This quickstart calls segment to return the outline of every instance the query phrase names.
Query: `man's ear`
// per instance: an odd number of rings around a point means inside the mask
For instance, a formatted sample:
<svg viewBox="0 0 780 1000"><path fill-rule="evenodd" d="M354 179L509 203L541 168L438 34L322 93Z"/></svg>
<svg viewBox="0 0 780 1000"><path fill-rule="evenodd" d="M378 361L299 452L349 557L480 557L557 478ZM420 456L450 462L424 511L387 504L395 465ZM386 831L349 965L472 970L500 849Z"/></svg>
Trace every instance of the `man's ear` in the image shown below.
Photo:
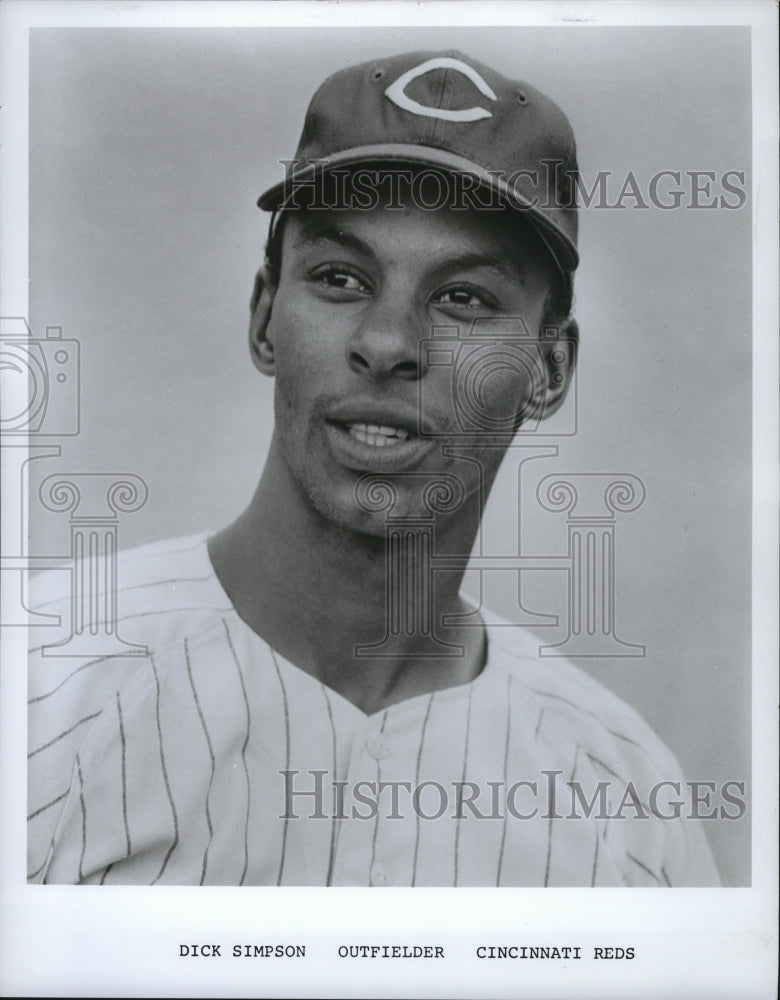
<svg viewBox="0 0 780 1000"><path fill-rule="evenodd" d="M271 376L275 374L274 344L269 334L269 327L273 301L276 289L270 279L266 266L257 271L250 305L249 346L253 362L257 369L264 374Z"/></svg>
<svg viewBox="0 0 780 1000"><path fill-rule="evenodd" d="M575 370L579 337L578 323L571 317L554 328L546 327L539 342L545 373L545 384L539 387L532 405L532 411L540 419L551 415L557 411L564 401Z"/></svg>

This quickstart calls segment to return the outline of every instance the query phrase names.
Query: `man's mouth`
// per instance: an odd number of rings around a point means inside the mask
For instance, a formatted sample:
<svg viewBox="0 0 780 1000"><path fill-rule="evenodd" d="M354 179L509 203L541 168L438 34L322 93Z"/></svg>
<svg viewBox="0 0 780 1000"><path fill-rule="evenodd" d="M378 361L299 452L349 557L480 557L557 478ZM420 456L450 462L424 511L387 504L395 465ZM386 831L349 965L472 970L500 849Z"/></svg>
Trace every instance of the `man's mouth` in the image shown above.
<svg viewBox="0 0 780 1000"><path fill-rule="evenodd" d="M365 444L379 448L389 447L408 440L410 435L406 429L394 426L354 422L346 422L345 426L352 438Z"/></svg>
<svg viewBox="0 0 780 1000"><path fill-rule="evenodd" d="M411 402L358 397L335 403L324 412L326 438L332 455L339 464L353 471L385 474L404 471L417 466L431 450L431 442L421 430L419 408Z"/></svg>

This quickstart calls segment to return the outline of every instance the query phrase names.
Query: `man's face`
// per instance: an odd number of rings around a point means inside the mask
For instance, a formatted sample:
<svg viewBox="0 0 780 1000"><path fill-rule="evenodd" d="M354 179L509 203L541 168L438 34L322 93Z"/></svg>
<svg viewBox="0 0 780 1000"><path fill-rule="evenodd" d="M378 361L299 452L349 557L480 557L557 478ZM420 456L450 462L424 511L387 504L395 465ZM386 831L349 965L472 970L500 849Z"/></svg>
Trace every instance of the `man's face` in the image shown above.
<svg viewBox="0 0 780 1000"><path fill-rule="evenodd" d="M381 205L370 211L297 210L286 217L278 286L268 289L253 316L252 339L265 342L273 364L259 367L275 375L275 443L290 474L318 512L342 527L382 535L386 513L369 513L356 497L356 484L368 472L390 479L398 495L392 516L427 514L422 498L424 486L442 472L458 478L468 503L477 503L481 477L489 489L505 449L463 435L451 365L426 365L419 346L438 327L448 327L447 341L467 338L476 318L489 323L490 339L516 336L520 317L535 339L541 325L553 269L535 234L506 214L470 211L428 211L413 205L394 210ZM544 387L530 373L498 364L478 384L480 408L500 419L526 411Z"/></svg>

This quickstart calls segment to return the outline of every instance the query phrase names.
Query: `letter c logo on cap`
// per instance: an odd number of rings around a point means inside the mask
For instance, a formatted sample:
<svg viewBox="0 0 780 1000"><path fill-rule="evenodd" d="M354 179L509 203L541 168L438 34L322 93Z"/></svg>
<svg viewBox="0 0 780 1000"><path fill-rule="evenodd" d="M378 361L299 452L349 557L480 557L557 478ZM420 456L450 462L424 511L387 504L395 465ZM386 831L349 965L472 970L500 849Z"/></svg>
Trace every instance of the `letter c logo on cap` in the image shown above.
<svg viewBox="0 0 780 1000"><path fill-rule="evenodd" d="M459 110L450 110L428 107L413 100L405 93L405 89L411 81L437 68L452 69L466 76L484 96L493 101L497 101L497 96L476 70L459 60L447 57L438 57L427 61L401 75L393 84L386 89L385 94L392 102L402 109L419 116L436 118L448 121L469 122L492 117L492 113L480 106Z"/></svg>

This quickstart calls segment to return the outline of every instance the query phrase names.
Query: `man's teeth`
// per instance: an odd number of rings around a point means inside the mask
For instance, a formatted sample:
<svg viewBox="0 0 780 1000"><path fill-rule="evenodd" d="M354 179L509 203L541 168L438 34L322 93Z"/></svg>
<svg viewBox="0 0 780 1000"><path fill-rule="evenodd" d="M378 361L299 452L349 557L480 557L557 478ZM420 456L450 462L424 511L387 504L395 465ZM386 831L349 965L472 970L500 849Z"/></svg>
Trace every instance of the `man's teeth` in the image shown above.
<svg viewBox="0 0 780 1000"><path fill-rule="evenodd" d="M349 434L359 441L373 446L382 447L393 445L408 439L409 433L403 428L381 425L361 423L347 423Z"/></svg>

